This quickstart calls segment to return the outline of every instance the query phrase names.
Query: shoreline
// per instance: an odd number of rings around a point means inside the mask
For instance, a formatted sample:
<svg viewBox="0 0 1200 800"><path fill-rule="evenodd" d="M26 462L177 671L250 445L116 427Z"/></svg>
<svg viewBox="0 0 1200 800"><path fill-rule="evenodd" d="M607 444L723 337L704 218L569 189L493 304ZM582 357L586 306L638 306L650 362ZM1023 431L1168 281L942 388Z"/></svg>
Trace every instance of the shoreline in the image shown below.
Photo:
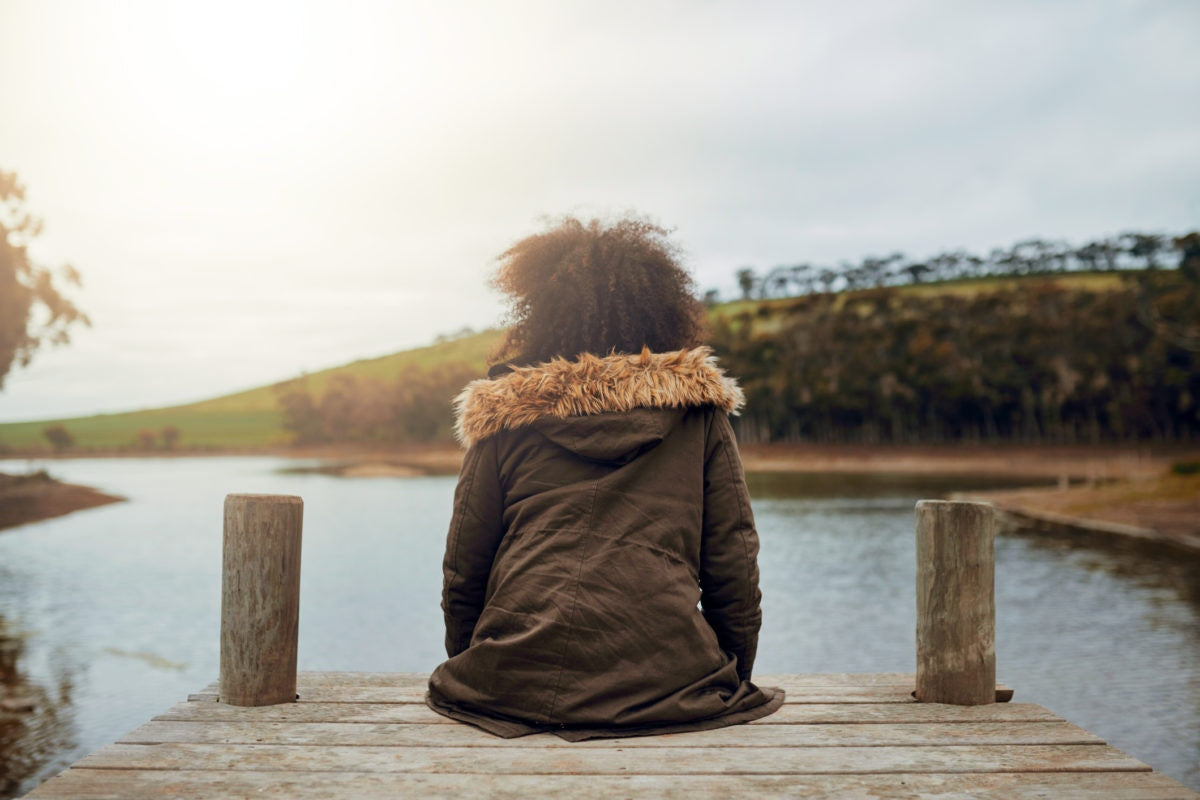
<svg viewBox="0 0 1200 800"><path fill-rule="evenodd" d="M976 444L875 446L867 445L770 444L766 445L743 445L739 448L746 471L773 472L832 472L973 475L982 477L1048 479L1078 483L1150 477L1170 468L1176 460L1200 458L1200 447L1156 450L1144 447L1088 446L980 445Z"/></svg>
<svg viewBox="0 0 1200 800"><path fill-rule="evenodd" d="M929 445L808 444L745 444L738 446L747 472L832 472L936 474L1047 478L1090 482L1157 475L1179 460L1200 460L1200 445L1052 445L960 443ZM287 445L245 448L211 448L157 450L104 449L55 452L48 450L13 450L0 453L0 460L48 461L111 458L190 458L264 456L355 464L397 464L436 474L458 471L465 451L453 442L383 446L335 444L295 446Z"/></svg>
<svg viewBox="0 0 1200 800"><path fill-rule="evenodd" d="M1200 460L1200 447L976 445L861 445L772 444L741 446L740 450L747 473L934 475L995 478L1012 487L1014 480L1029 479L1030 488L983 490L957 494L955 498L991 502L1003 513L1006 527L1031 529L1074 538L1137 542L1200 556L1200 476L1170 475L1173 463ZM262 448L241 451L183 450L139 452L127 451L23 455L18 457L47 462L72 458L116 458L269 456L320 462L286 469L294 474L322 474L350 479L397 478L457 474L465 451L455 445L437 444L381 448L338 445ZM16 495L12 476L0 476L0 530L122 500L87 487L61 483Z"/></svg>
<svg viewBox="0 0 1200 800"><path fill-rule="evenodd" d="M42 471L26 475L13 475L0 473L0 531L65 515L82 510L125 501L126 498L107 494L90 487L61 482Z"/></svg>
<svg viewBox="0 0 1200 800"><path fill-rule="evenodd" d="M1106 483L1073 487L1019 489L956 493L953 498L991 502L1002 513L1002 525L1010 529L1025 529L1068 538L1086 537L1200 557L1200 474L1183 475L1168 473L1149 478L1120 480Z"/></svg>

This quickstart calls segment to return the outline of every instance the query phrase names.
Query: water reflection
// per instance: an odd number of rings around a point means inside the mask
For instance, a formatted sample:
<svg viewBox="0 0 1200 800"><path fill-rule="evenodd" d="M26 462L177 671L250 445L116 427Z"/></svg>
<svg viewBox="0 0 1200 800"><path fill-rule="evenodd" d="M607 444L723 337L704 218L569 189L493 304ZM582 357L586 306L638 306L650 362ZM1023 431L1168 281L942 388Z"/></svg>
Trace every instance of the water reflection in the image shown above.
<svg viewBox="0 0 1200 800"><path fill-rule="evenodd" d="M1168 547L1112 537L1096 537L1090 539L1080 534L1059 534L1016 528L1007 532L1025 541L1033 548L1070 559L1077 568L1113 574L1148 589L1158 588L1170 589L1174 598L1200 609L1200 558L1174 551Z"/></svg>
<svg viewBox="0 0 1200 800"><path fill-rule="evenodd" d="M1104 545L1088 546L1041 534L1023 533L997 539L997 668L1003 680L1017 688L1017 698L1040 703L1188 786L1200 789L1200 610L1195 591L1200 566L1191 561Z"/></svg>
<svg viewBox="0 0 1200 800"><path fill-rule="evenodd" d="M53 685L49 687L29 678L23 671L21 662L25 655L27 634L14 628L4 617L0 616L0 798L16 797L49 777L48 769L59 755L75 747L72 703L74 683L69 670L60 670Z"/></svg>

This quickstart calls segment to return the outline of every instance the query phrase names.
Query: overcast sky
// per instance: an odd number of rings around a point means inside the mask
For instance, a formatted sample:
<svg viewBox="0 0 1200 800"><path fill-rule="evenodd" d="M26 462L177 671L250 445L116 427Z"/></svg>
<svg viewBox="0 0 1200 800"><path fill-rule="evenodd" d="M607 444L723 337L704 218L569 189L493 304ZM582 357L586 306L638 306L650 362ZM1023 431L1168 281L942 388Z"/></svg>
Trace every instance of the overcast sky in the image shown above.
<svg viewBox="0 0 1200 800"><path fill-rule="evenodd" d="M27 370L13 369L0 396L0 421L117 411L196 400L430 342L436 334L499 323L504 305L484 283L499 251L542 226L543 215L642 212L674 231L701 286L732 293L737 267L835 261L900 250L917 257L957 246L982 251L1033 235L1083 241L1131 229L1177 233L1200 225L1200 1L945 2L477 2L79 2L0 0L0 169L17 171L46 230L33 251L43 264L73 263L85 282L73 295L95 325L75 331L70 347L40 352Z"/></svg>

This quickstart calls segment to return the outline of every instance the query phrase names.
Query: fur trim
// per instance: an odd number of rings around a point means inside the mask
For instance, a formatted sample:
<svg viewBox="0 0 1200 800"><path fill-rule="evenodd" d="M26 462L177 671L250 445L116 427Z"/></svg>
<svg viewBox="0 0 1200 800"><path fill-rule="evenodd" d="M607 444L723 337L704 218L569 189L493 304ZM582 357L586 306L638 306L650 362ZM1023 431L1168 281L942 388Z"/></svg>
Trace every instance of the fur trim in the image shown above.
<svg viewBox="0 0 1200 800"><path fill-rule="evenodd" d="M584 353L575 362L560 358L529 367L513 367L511 372L496 378L471 381L455 400L457 418L456 436L467 447L503 430L520 428L546 416L562 418L612 412L626 412L638 408L674 408L710 405L736 415L745 401L737 382L718 367L710 348L703 347L655 354L645 348L640 355L611 355L603 358Z"/></svg>

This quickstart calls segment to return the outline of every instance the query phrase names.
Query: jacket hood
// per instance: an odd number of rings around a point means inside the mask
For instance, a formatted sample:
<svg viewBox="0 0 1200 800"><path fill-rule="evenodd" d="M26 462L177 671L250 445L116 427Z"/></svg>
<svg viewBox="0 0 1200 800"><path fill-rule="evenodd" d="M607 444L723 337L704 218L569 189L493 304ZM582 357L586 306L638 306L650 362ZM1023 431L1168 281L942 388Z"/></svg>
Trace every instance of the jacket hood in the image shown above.
<svg viewBox="0 0 1200 800"><path fill-rule="evenodd" d="M572 361L560 358L534 366L517 367L495 379L481 379L469 383L455 401L457 415L456 436L467 447L501 431L533 426L553 441L591 458L614 461L660 442L679 417L678 410L709 405L736 415L745 401L736 381L724 374L708 346L690 349L660 353L643 350L640 354L599 357L587 353Z"/></svg>

